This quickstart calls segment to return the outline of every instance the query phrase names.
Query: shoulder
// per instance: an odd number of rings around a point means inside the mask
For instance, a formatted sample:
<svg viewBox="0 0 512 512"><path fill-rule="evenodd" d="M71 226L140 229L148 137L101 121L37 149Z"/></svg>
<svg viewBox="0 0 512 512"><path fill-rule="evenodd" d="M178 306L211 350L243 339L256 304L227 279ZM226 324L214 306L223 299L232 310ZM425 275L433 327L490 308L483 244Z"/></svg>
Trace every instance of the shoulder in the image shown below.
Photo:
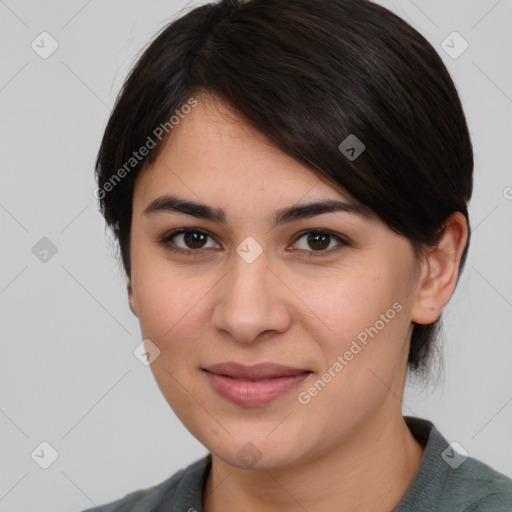
<svg viewBox="0 0 512 512"><path fill-rule="evenodd" d="M161 501L164 496L174 495L177 487L185 470L182 469L166 480L157 485L144 489L134 491L115 501L102 505L99 508L102 512L149 512ZM82 512L98 512L98 507L93 507Z"/></svg>
<svg viewBox="0 0 512 512"><path fill-rule="evenodd" d="M460 467L456 470L448 472L446 483L446 490L452 494L454 500L467 505L465 512L502 512L508 512L512 510L512 479L490 467L486 464L472 457L468 457Z"/></svg>
<svg viewBox="0 0 512 512"><path fill-rule="evenodd" d="M449 443L431 422L418 418L406 417L406 423L417 440L425 446L424 456L417 474L401 502L394 512L415 512L419 510L442 512L512 512L512 479L497 471L478 459L471 457L463 447L455 442Z"/></svg>
<svg viewBox="0 0 512 512"><path fill-rule="evenodd" d="M83 511L84 512L96 512L100 510L104 512L156 512L162 510L167 510L171 502L177 506L185 497L191 503L191 496L195 496L200 504L202 500L202 487L211 463L211 455L207 456L180 470L164 481L151 487L134 491L115 501L100 506L96 506Z"/></svg>

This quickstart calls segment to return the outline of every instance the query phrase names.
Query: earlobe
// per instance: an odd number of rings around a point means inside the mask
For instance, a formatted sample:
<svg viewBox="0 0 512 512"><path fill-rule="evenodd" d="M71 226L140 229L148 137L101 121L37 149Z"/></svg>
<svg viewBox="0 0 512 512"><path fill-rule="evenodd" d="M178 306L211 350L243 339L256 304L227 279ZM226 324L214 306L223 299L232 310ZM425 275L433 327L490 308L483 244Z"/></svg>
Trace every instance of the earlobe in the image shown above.
<svg viewBox="0 0 512 512"><path fill-rule="evenodd" d="M136 300L133 291L131 283L129 282L127 286L128 297L130 309L134 315L138 317L138 314L136 304Z"/></svg>
<svg viewBox="0 0 512 512"><path fill-rule="evenodd" d="M415 299L411 314L411 320L419 324L429 324L434 322L439 318L441 311L454 292L459 272L460 260L466 244L468 235L466 219L461 212L454 212L445 222L442 234L436 246L425 255L420 280L416 285Z"/></svg>

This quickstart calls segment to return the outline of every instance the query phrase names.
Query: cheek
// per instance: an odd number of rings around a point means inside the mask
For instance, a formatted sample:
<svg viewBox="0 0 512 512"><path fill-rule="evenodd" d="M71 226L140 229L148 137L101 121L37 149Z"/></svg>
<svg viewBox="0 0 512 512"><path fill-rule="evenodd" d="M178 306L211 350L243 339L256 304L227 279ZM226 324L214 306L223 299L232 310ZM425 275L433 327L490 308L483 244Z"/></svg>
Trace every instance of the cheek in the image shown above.
<svg viewBox="0 0 512 512"><path fill-rule="evenodd" d="M207 329L208 321L205 309L209 293L215 285L216 281L213 277L203 273L196 272L192 274L187 270L178 270L160 262L150 263L149 258L140 258L135 261L134 270L133 289L137 305L139 323L143 337L148 338L158 346L162 353L169 353L175 356L196 351L198 342L207 335L201 332ZM169 362L176 361L177 357L170 357Z"/></svg>
<svg viewBox="0 0 512 512"><path fill-rule="evenodd" d="M150 339L156 343L162 351L170 350L173 344L184 347L190 347L190 343L201 326L197 318L200 307L199 303L201 294L197 294L190 290L184 290L179 286L167 287L165 279L153 282L146 281L137 291L137 299L139 307L139 321L143 336Z"/></svg>
<svg viewBox="0 0 512 512"><path fill-rule="evenodd" d="M334 284L332 279L325 281L322 293L310 293L309 297L314 301L314 305L307 304L320 313L317 324L324 334L317 337L323 353L323 367L319 375L330 382L326 385L329 389L317 403L317 408L323 403L339 404L334 408L352 411L377 406L387 393L398 373L406 355L407 340L405 335L408 325L407 311L403 303L404 294L399 292L401 285L393 271L384 269L380 271L359 273L341 278ZM307 395L315 395L315 389L306 390ZM323 389L321 382L316 388Z"/></svg>
<svg viewBox="0 0 512 512"><path fill-rule="evenodd" d="M392 280L361 275L354 279L346 280L316 296L318 311L323 311L320 324L329 326L329 330L323 328L324 335L316 337L321 348L323 364L315 381L300 389L299 403L307 406L310 414L320 417L333 415L349 424L363 419L380 408L395 385L405 359L407 314ZM325 431L334 437L338 435L335 430L327 426Z"/></svg>
<svg viewBox="0 0 512 512"><path fill-rule="evenodd" d="M382 314L386 314L398 299L399 295L391 278L383 273L379 274L361 273L325 279L319 286L315 286L308 289L304 287L300 293L304 298L304 302L315 315L317 324L332 342L334 348L342 349L360 334L380 320ZM395 311L391 310L388 316L395 317Z"/></svg>
<svg viewBox="0 0 512 512"><path fill-rule="evenodd" d="M198 414L197 405L193 397L200 395L195 371L199 365L199 357L202 353L200 343L206 339L207 333L203 332L207 327L203 319L201 298L207 293L208 286L199 279L191 278L185 280L174 272L170 272L170 268L163 269L156 266L142 266L143 260L139 260L140 271L135 274L134 291L137 299L139 324L143 338L151 340L161 352L151 365L151 370L162 393L171 408L188 424L188 417ZM193 424L188 427L194 429Z"/></svg>

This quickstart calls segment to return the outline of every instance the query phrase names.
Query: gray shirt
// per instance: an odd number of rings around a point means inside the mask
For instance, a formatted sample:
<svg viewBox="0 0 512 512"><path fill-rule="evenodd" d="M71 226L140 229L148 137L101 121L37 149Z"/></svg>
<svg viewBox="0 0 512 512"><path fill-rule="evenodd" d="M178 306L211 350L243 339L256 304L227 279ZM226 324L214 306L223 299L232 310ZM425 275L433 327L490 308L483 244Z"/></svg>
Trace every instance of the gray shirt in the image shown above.
<svg viewBox="0 0 512 512"><path fill-rule="evenodd" d="M400 503L392 512L512 512L512 479L494 470L486 464L466 455L460 446L450 445L431 422L423 419L405 416L404 418L413 435L426 448L417 474ZM211 454L208 455L185 468L180 470L163 482L150 488L133 492L121 499L103 506L89 509L83 512L174 512L203 512L202 504L205 483L211 467Z"/></svg>

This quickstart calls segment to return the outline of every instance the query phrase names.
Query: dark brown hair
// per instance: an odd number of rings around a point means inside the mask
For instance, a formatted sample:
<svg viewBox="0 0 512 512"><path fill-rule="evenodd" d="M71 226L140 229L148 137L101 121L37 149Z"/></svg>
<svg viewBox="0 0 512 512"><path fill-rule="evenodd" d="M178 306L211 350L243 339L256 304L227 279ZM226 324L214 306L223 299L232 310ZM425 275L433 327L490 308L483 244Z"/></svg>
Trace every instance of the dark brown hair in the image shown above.
<svg viewBox="0 0 512 512"><path fill-rule="evenodd" d="M410 240L417 252L436 243L444 222L453 211L462 211L469 225L467 205L472 193L473 152L464 112L452 79L438 54L423 36L390 11L367 0L224 0L196 7L166 26L144 51L124 83L109 120L96 161L97 193L102 214L117 238L126 275L130 277L130 236L134 182L142 166L154 162L173 125L195 94L208 93L223 101L286 153L374 212L389 227ZM408 361L409 368L419 373L425 370L440 321L427 325L414 325ZM351 133L365 144L365 151L352 162L337 147ZM462 256L460 270L464 265L469 244L469 237Z"/></svg>

